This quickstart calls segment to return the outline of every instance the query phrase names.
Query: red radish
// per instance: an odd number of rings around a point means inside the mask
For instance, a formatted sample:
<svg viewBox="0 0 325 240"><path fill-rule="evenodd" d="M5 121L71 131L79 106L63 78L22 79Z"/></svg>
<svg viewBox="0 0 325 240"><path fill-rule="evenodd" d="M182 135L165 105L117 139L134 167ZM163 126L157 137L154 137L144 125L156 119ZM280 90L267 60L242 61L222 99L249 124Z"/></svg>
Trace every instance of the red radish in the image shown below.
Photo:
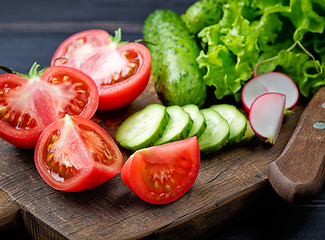
<svg viewBox="0 0 325 240"><path fill-rule="evenodd" d="M245 108L249 113L252 104L257 97L265 93L270 92L275 92L284 94L286 97L285 110L290 109L297 103L299 96L299 91L296 85L292 79L286 75L282 73L276 72L268 72L270 73L265 73L259 76L255 77L245 84L242 91L242 101Z"/></svg>
<svg viewBox="0 0 325 240"><path fill-rule="evenodd" d="M279 134L281 127L283 119L286 100L286 96L284 94L271 92L270 93L266 93L256 98L256 100L252 103L251 108L249 114L249 120L252 128L258 137L264 141L273 144L275 143Z"/></svg>

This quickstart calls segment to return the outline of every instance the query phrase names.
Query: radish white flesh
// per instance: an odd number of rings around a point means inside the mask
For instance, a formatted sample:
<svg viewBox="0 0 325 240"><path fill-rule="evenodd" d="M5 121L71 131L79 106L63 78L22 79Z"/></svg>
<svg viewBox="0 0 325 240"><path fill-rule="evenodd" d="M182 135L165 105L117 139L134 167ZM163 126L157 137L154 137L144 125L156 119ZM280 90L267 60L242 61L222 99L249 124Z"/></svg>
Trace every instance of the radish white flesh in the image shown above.
<svg viewBox="0 0 325 240"><path fill-rule="evenodd" d="M252 128L258 137L264 141L273 144L275 143L278 137L281 127L284 115L284 111L285 107L286 97L284 94L276 93L266 93L256 98L251 107L249 114L249 120Z"/></svg>
<svg viewBox="0 0 325 240"><path fill-rule="evenodd" d="M292 79L286 75L282 73L276 72L269 72L256 77L255 77L245 84L242 91L242 101L245 108L249 113L252 104L257 97L265 93L270 92L275 92L285 94L286 98L285 110L290 109L297 103L299 96L299 91L296 85Z"/></svg>

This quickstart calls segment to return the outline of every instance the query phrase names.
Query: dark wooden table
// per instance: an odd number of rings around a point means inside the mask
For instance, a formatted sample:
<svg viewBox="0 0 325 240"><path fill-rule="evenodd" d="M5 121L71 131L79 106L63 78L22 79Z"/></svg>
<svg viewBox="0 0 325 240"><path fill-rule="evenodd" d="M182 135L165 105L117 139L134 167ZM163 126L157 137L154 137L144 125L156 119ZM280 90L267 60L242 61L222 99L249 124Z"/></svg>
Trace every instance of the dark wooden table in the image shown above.
<svg viewBox="0 0 325 240"><path fill-rule="evenodd" d="M178 13L183 13L195 0L165 0L161 1L145 0L75 0L65 1L61 0L51 1L31 0L27 1L11 0L1 2L0 9L0 64L8 66L18 72L27 73L32 64L36 61L43 67L48 66L52 55L59 43L72 34L78 31L94 28L100 28L112 33L118 28L122 27L123 40L131 41L142 38L141 32L143 21L152 11L158 8L171 9ZM312 201L304 204L288 204L278 197L267 182L263 187L262 195L260 201L242 211L228 221L211 229L197 239L220 239L224 240L233 239L284 239L288 240L305 239L325 239L325 189L321 191L318 197ZM11 239L16 236L22 239L30 239L25 229L23 220L17 211L16 219L5 229L0 230L0 239ZM11 205L0 205L0 213L10 212ZM0 190L0 198L6 195Z"/></svg>

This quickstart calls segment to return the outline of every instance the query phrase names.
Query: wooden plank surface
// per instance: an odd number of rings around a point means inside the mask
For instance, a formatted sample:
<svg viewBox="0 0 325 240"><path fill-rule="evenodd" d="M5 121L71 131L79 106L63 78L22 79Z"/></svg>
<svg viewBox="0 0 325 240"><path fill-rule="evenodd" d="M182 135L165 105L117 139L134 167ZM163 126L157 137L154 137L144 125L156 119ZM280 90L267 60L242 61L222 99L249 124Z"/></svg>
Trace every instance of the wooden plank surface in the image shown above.
<svg viewBox="0 0 325 240"><path fill-rule="evenodd" d="M203 156L198 178L192 188L180 199L170 204L159 206L149 204L141 200L129 190L121 180L119 175L97 188L77 193L68 193L55 190L46 184L38 174L33 163L33 150L28 150L17 148L1 140L0 144L1 164L0 187L6 191L16 203L22 207L22 215L28 231L36 239L46 239L53 235L55 239L67 238L72 239L89 239L95 237L99 239L125 239L146 237L163 238L172 234L180 239L184 237L191 238L198 236L215 225L223 222L248 206L258 199L258 193L267 184L266 171L268 164L276 159L281 152L289 138L302 111L302 108L297 107L294 114L286 118L279 138L276 144L272 146L264 143L255 138L248 144L238 147L227 147L214 154ZM114 138L117 127L130 115L150 103L159 102L151 82L144 93L134 102L125 108L112 112L97 112L92 120L102 126ZM125 159L129 156L127 152L123 151Z"/></svg>
<svg viewBox="0 0 325 240"><path fill-rule="evenodd" d="M28 233L32 239L114 239L147 238L153 239L176 238L209 238L214 239L214 232L218 232L223 224L236 216L246 209L250 209L269 198L274 199L274 193L270 187L266 175L266 169L269 163L275 160L279 155L290 137L303 109L304 103L295 107L295 113L285 119L279 139L274 146L264 144L255 138L248 145L223 149L215 154L203 157L200 172L197 180L189 192L176 202L162 206L148 204L139 199L124 185L119 176L96 188L78 193L66 193L54 190L43 181L37 172L33 163L33 151L16 148L0 139L0 198L5 207L0 213L9 212L11 222L16 222L18 208ZM0 64L8 66L19 72L26 73L36 60L43 67L47 66L54 51L58 44L74 32L91 28L101 28L112 33L117 27L122 27L123 40L134 40L142 37L141 28L144 20L150 12L158 8L168 8L182 14L187 7L195 1L185 0L171 1L132 0L56 1L46 2L37 0L25 1L11 0L2 3L0 18ZM126 117L150 103L158 102L151 82L143 95L130 105L120 110L112 112L97 112L93 119L114 137L117 127ZM8 225L3 214L0 220L0 228ZM280 201L280 209L287 205ZM236 239L236 236L229 235L229 239ZM125 159L128 155L127 151L123 151ZM238 239L242 239L239 233ZM203 234L210 229L209 233Z"/></svg>

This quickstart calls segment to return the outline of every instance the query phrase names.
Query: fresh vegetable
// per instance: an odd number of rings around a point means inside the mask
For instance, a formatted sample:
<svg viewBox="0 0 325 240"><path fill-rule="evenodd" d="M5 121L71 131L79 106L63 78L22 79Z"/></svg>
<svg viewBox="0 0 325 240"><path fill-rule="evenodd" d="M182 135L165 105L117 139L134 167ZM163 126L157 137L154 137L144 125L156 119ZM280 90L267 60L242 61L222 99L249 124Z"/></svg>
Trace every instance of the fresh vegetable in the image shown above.
<svg viewBox="0 0 325 240"><path fill-rule="evenodd" d="M203 79L206 85L215 87L215 98L220 99L230 94L240 101L241 89L246 82L252 78L255 66L259 64L257 75L273 71L281 72L289 76L297 85L302 96L308 97L325 84L324 64L325 60L325 35L324 31L325 23L325 2L317 0L294 0L254 1L232 0L223 5L223 17L218 23L204 28L198 35L204 48L197 59L200 67L207 70Z"/></svg>
<svg viewBox="0 0 325 240"><path fill-rule="evenodd" d="M231 145L241 140L243 137L246 131L247 127L247 120L244 114L239 111L235 106L228 104L217 104L219 105L214 105L209 108L211 108L216 111L228 122L230 129L228 141L227 145Z"/></svg>
<svg viewBox="0 0 325 240"><path fill-rule="evenodd" d="M105 130L91 120L78 116L73 116L65 115L65 117L49 125L42 133L37 143L34 156L36 168L43 179L51 186L56 189L64 191L73 192L81 191L95 187L105 182L118 174L121 170L124 163L123 157L119 149L115 143Z"/></svg>
<svg viewBox="0 0 325 240"><path fill-rule="evenodd" d="M249 142L255 135L255 133L250 124L249 120L247 119L246 118L246 123L247 127L244 135L237 143L236 141L236 145L241 145Z"/></svg>
<svg viewBox="0 0 325 240"><path fill-rule="evenodd" d="M0 75L0 137L6 141L18 147L25 148L34 148L41 133L50 123L54 122L63 117L67 114L72 115L79 115L90 119L97 109L98 103L98 90L93 80L87 75L76 69L58 66L46 68L38 71L39 65L35 62L30 70L28 75L20 74L14 72Z"/></svg>
<svg viewBox="0 0 325 240"><path fill-rule="evenodd" d="M197 34L205 27L218 23L221 18L223 13L222 8L222 6L225 1L223 0L201 0L196 2L187 9L185 13L181 15L181 18L184 23L188 29L189 33L193 35Z"/></svg>
<svg viewBox="0 0 325 240"><path fill-rule="evenodd" d="M166 127L165 128L163 135L157 141L154 145L159 145L170 142L175 141L181 140L187 138L191 130L193 125L193 121L189 114L182 107L175 105L171 106L167 106L166 110L169 116L169 121Z"/></svg>
<svg viewBox="0 0 325 240"><path fill-rule="evenodd" d="M251 106L254 100L259 96L265 93L270 92L275 92L285 94L286 98L285 110L291 109L297 103L299 96L299 91L296 85L291 78L284 74L277 72L269 72L271 73L266 73L256 77L247 82L242 91L242 101L245 109L249 112Z"/></svg>
<svg viewBox="0 0 325 240"><path fill-rule="evenodd" d="M183 106L189 104L194 104L200 107L204 102L207 94L205 85L202 79L205 70L199 68L196 60L200 50L194 38L189 33L186 27L182 21L179 15L169 10L158 9L149 15L145 21L143 30L144 40L151 43L148 47L151 53L153 63L152 66L152 74L158 96L161 101L166 105L176 105Z"/></svg>
<svg viewBox="0 0 325 240"><path fill-rule="evenodd" d="M137 98L144 90L148 83L151 69L151 58L149 50L143 44L132 42L121 42L121 31L120 29L115 32L115 37L110 36L106 31L98 29L93 29L76 33L64 40L56 50L52 58L51 63L53 65L67 66L79 69L94 79L99 91L99 110L114 110L122 107L128 104Z"/></svg>
<svg viewBox="0 0 325 240"><path fill-rule="evenodd" d="M189 138L195 136L198 140L202 153L210 153L218 150L225 145L229 145L248 142L255 134L251 128L247 118L233 105L225 104L214 105L208 108L200 110L196 105L190 104L182 107L174 105L165 107L159 104L151 104L130 116L122 123L118 129L115 137L117 142L123 147L132 151L138 150L142 148L147 148L153 145L159 145L180 140Z"/></svg>
<svg viewBox="0 0 325 240"><path fill-rule="evenodd" d="M130 150L135 151L139 149L144 148L151 146L162 136L167 125L169 121L169 115L166 109L166 107L159 104L150 104L143 109L135 113L125 120L120 126L117 131L115 138L118 143L123 147Z"/></svg>
<svg viewBox="0 0 325 240"><path fill-rule="evenodd" d="M200 111L200 110L196 105L192 104L189 104L184 106L183 105L183 109L190 114L190 116L193 122L193 125L188 137L191 137L195 136L198 138L202 135L206 128L206 124L204 116Z"/></svg>
<svg viewBox="0 0 325 240"><path fill-rule="evenodd" d="M216 111L212 109L208 108L206 109L202 109L201 112L202 112L204 116L206 121L207 127L203 134L202 134L198 140L200 148L200 149L203 153L208 154L216 151L223 147L228 141L230 132L230 128L228 122Z"/></svg>
<svg viewBox="0 0 325 240"><path fill-rule="evenodd" d="M280 93L268 92L256 98L254 102L252 103L249 114L249 120L252 128L258 137L262 139L263 141L271 143L271 144L275 144L279 134L281 128L284 115L286 96Z"/></svg>
<svg viewBox="0 0 325 240"><path fill-rule="evenodd" d="M121 177L125 184L139 197L145 201L154 204L164 204L172 202L178 199L186 193L191 188L195 181L199 172L200 164L200 154L198 142L195 136L187 139L152 147L139 150L130 156L123 167L121 173Z"/></svg>

